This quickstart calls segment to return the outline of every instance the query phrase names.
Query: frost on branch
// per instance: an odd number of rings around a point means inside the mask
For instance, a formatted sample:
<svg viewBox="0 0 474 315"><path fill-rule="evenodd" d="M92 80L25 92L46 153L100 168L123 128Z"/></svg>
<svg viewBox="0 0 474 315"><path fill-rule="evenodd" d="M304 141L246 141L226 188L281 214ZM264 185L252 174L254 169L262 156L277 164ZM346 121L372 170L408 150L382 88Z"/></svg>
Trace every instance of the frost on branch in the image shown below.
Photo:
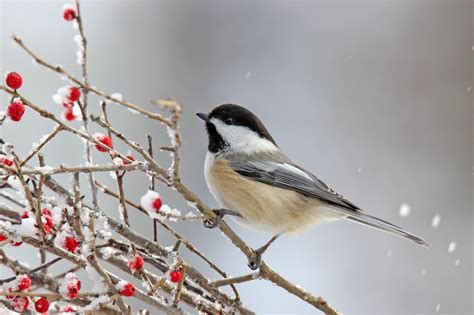
<svg viewBox="0 0 474 315"><path fill-rule="evenodd" d="M272 282L302 301L327 314L338 314L323 298L312 295L284 278L262 261L259 272L241 276L231 277L188 239L184 238L176 229L184 220L201 225L203 220L215 219L215 215L185 184L180 173L182 135L179 128L183 108L175 98L156 100L150 107L138 105L124 99L120 93L109 94L89 84L87 42L82 21L80 3L76 2L57 9L63 19L77 30L71 45L77 45L77 56L81 77L74 77L70 71L39 56L14 34L13 40L37 65L55 73L66 82L64 86L51 86L46 95L51 94L56 106L40 106L28 96L35 82L29 82L16 72L8 73L0 88L11 100L5 108L0 108L0 124L10 122L25 132L29 132L28 127L23 125L25 115L36 111L31 117L51 126L51 133L39 137L32 148L14 148L16 138L0 140L0 263L11 271L11 277L2 274L0 281L0 305L19 312L81 313L100 311L109 314L129 314L135 311L128 304L133 300L139 305L142 313L184 313L183 306L194 313L217 314L249 314L254 313L241 303L237 285L242 282L264 280ZM154 149L151 135L143 135L142 139L130 139L108 116L108 107L120 107L124 116L131 120L139 115L165 127L169 143ZM77 165L70 165L71 155L61 147L61 141L52 141L61 133L67 133L81 140L77 143L84 148L84 160ZM250 260L254 252L223 220L219 226L224 235ZM141 175L144 187L150 187L140 199L127 196L129 172L136 172ZM18 260L11 248L20 245L38 249L39 261L12 263ZM189 207L184 213L164 203L167 187L179 193ZM44 146L54 147L64 158L62 165L47 165L48 157L42 155ZM174 244L163 244L157 233L158 225L175 240ZM114 185L103 186L99 173L112 175ZM150 223L137 228L133 218L145 215ZM107 210L100 202L103 198L112 198L117 205ZM202 262L197 268L184 259L190 253ZM58 272L54 265L59 262L68 269ZM65 184L58 177L65 174L71 179ZM108 161L101 164L94 163L95 157ZM213 281L208 278L209 273L218 278ZM153 241L143 235L153 234ZM17 153L29 151L24 157ZM222 290L223 286L229 286L230 290ZM161 162L166 158L166 166Z"/></svg>

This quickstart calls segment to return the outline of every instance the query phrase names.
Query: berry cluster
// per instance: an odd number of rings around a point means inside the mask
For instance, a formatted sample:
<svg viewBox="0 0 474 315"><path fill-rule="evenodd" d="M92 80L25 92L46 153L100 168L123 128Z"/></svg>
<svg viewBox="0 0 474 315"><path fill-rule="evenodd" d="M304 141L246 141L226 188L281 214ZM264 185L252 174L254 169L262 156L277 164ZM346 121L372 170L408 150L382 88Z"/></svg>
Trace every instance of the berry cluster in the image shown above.
<svg viewBox="0 0 474 315"><path fill-rule="evenodd" d="M65 110L62 115L62 118L67 121L72 121L79 117L81 113L80 107L77 102L78 102L81 96L81 91L77 87L68 85L60 88L58 90L53 96L53 101L58 104L64 106Z"/></svg>
<svg viewBox="0 0 474 315"><path fill-rule="evenodd" d="M21 99L13 97L7 109L7 115L12 121L17 122L21 120L25 112L25 107ZM7 86L15 91L21 87L23 83L23 78L19 73L15 72L7 73L5 80Z"/></svg>
<svg viewBox="0 0 474 315"><path fill-rule="evenodd" d="M28 275L18 275L15 280L10 283L6 284L4 287L8 292L17 292L26 290L30 288L32 281ZM12 295L6 295L6 299L10 300L12 306L13 306L14 310L21 313L27 310L29 303L28 297L24 296L18 296L14 297L12 293Z"/></svg>

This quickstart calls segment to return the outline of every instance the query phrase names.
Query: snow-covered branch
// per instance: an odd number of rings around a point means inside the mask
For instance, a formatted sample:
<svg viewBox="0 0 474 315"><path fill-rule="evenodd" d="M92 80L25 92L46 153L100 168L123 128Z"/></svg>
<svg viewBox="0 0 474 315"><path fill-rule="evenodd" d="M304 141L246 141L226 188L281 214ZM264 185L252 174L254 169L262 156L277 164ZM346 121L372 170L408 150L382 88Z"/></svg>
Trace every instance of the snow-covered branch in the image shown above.
<svg viewBox="0 0 474 315"><path fill-rule="evenodd" d="M29 153L24 156L18 156L13 139L0 139L0 262L15 274L0 280L0 304L18 312L84 312L102 310L108 313L132 313L128 299L137 299L145 313L183 313L190 309L212 314L227 313L249 314L254 313L242 304L237 288L238 284L250 281L266 280L271 282L327 314L338 314L323 298L311 294L284 278L263 261L258 272L231 277L190 240L183 237L173 226L181 221L217 220L214 212L187 187L180 174L182 135L179 129L183 108L175 98L153 101L161 110L157 113L123 99L120 94L109 94L89 84L87 44L79 0L73 5L65 5L62 12L64 19L72 23L78 31L75 41L78 45L77 60L82 71L82 78L77 78L60 66L47 62L15 35L11 37L36 63L66 79L69 85L59 88L53 99L64 111L61 116L40 106L28 97L29 82L24 82L20 73L12 72L7 75L5 85L0 84L0 90L11 97L11 102L0 122L21 124L22 117L26 110L38 113L41 119L52 124L52 131L38 140ZM113 103L129 109L123 114L138 113L166 127L170 145L161 147L158 153L167 152L169 165L163 165L154 158L151 136L147 136L146 146L127 136L125 130L120 130L107 118L107 106ZM84 165L46 165L42 156L44 147L54 145L52 141L61 133L68 133L81 139L84 144ZM185 215L165 204L156 189L155 181L176 190L191 207L200 212ZM7 250L9 246L31 246L41 253L41 262L32 268L12 257ZM150 186L139 201L126 196L127 175L131 172L139 172ZM223 220L219 226L223 234L250 260L257 254ZM132 228L133 213L148 216L155 235L153 242ZM113 198L117 203L119 220L112 218L98 201L99 194ZM156 239L156 225L169 232L176 242L174 246L166 247ZM116 182L116 191L101 184L94 176L99 172L109 172ZM184 249L201 259L208 270L201 270L183 257ZM54 275L51 271L58 261L69 266L67 272ZM110 162L97 165L93 163L93 154L106 154ZM61 184L55 177L61 174L70 174L74 180L67 185ZM113 141L120 141L133 154L115 149ZM90 134L91 123L104 130L101 134ZM81 282L94 284L88 293L82 289ZM89 278L82 279L75 273L79 270L85 270ZM80 186L80 177L87 177L89 187ZM81 120L82 128L74 128L70 121ZM218 275L218 279L209 279L206 275L212 270ZM232 296L222 289L231 286ZM93 106L94 97L101 106ZM38 166L32 161L38 156Z"/></svg>

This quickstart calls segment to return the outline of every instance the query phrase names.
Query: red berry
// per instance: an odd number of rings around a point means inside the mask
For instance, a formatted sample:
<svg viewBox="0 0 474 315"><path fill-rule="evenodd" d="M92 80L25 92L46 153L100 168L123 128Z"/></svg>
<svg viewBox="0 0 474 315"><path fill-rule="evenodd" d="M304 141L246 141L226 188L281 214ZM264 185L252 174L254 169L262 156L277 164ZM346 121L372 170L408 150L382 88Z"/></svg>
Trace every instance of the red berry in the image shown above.
<svg viewBox="0 0 474 315"><path fill-rule="evenodd" d="M51 211L47 208L43 208L42 210L42 214L45 216L52 216L52 215Z"/></svg>
<svg viewBox="0 0 474 315"><path fill-rule="evenodd" d="M11 303L15 311L20 313L26 311L28 307L29 303L29 301L27 297L25 296L23 297L17 297L13 299Z"/></svg>
<svg viewBox="0 0 474 315"><path fill-rule="evenodd" d="M25 275L21 275L17 277L18 283L18 290L20 290L20 291L28 289L31 285L32 281L29 277L30 276Z"/></svg>
<svg viewBox="0 0 474 315"><path fill-rule="evenodd" d="M65 238L64 248L70 252L75 252L78 246L78 241L73 237L68 236L68 237Z"/></svg>
<svg viewBox="0 0 474 315"><path fill-rule="evenodd" d="M8 237L2 234L0 234L0 242L4 241L8 239Z"/></svg>
<svg viewBox="0 0 474 315"><path fill-rule="evenodd" d="M12 241L11 244L12 246L17 247L21 246L23 242L18 242Z"/></svg>
<svg viewBox="0 0 474 315"><path fill-rule="evenodd" d="M70 7L67 7L63 9L63 17L66 21L70 21L76 18L76 10L74 8Z"/></svg>
<svg viewBox="0 0 474 315"><path fill-rule="evenodd" d="M171 281L176 283L181 281L182 277L182 273L179 271L172 271L170 274L170 279Z"/></svg>
<svg viewBox="0 0 474 315"><path fill-rule="evenodd" d="M29 218L29 211L25 210L26 211L23 211L21 215L21 219L24 219Z"/></svg>
<svg viewBox="0 0 474 315"><path fill-rule="evenodd" d="M76 311L75 307L73 306L68 305L61 307L59 311L61 313L75 313Z"/></svg>
<svg viewBox="0 0 474 315"><path fill-rule="evenodd" d="M132 259L128 261L128 265L131 271L134 272L137 270L141 269L144 265L144 260L141 256L137 254Z"/></svg>
<svg viewBox="0 0 474 315"><path fill-rule="evenodd" d="M162 203L161 198L157 198L153 200L152 207L156 210L154 211L159 212L162 205Z"/></svg>
<svg viewBox="0 0 474 315"><path fill-rule="evenodd" d="M11 120L16 122L20 121L25 111L25 107L21 100L15 100L8 106L7 110L7 114L10 118Z"/></svg>
<svg viewBox="0 0 474 315"><path fill-rule="evenodd" d="M6 78L6 82L7 86L14 90L15 90L21 87L23 82L22 76L19 73L15 72L11 72L7 74Z"/></svg>
<svg viewBox="0 0 474 315"><path fill-rule="evenodd" d="M109 148L113 148L113 146L112 139L109 137L105 135L101 134L97 134L95 137L96 140L109 147ZM107 152L108 150L104 148L97 144L96 146L95 146L98 151L103 152Z"/></svg>
<svg viewBox="0 0 474 315"><path fill-rule="evenodd" d="M119 288L119 293L124 296L129 297L134 295L135 293L135 288L133 284L128 282L123 284L122 283L120 290Z"/></svg>
<svg viewBox="0 0 474 315"><path fill-rule="evenodd" d="M131 161L133 162L137 160L136 159L133 155L126 155L125 157L128 159L123 159L123 164L126 165L131 164L130 160Z"/></svg>
<svg viewBox="0 0 474 315"><path fill-rule="evenodd" d="M54 222L50 210L46 208L45 207L42 211L43 226L44 230L46 233L50 233L50 232L54 226Z"/></svg>
<svg viewBox="0 0 474 315"><path fill-rule="evenodd" d="M5 155L0 155L0 164L2 164L10 167L11 166L14 164L13 161L12 161L4 156Z"/></svg>
<svg viewBox="0 0 474 315"><path fill-rule="evenodd" d="M72 121L76 119L76 116L74 115L72 107L68 108L67 108L63 115L64 119L68 121Z"/></svg>
<svg viewBox="0 0 474 315"><path fill-rule="evenodd" d="M49 300L44 297L42 297L36 301L35 304L35 310L40 313L44 313L48 311L49 309Z"/></svg>
<svg viewBox="0 0 474 315"><path fill-rule="evenodd" d="M78 101L81 95L81 93L79 89L73 86L71 86L69 92L68 99L69 101L74 102Z"/></svg>

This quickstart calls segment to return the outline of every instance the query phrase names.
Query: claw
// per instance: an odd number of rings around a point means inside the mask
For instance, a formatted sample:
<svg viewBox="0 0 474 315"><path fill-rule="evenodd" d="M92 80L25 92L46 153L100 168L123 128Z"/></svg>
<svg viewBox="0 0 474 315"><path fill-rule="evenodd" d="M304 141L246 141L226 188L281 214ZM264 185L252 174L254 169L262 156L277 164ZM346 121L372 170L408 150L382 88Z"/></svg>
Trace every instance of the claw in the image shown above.
<svg viewBox="0 0 474 315"><path fill-rule="evenodd" d="M214 209L213 212L215 213L216 217L215 221L211 219L207 219L203 221L203 223L206 228L212 229L218 227L222 220L225 214L221 209Z"/></svg>
<svg viewBox="0 0 474 315"><path fill-rule="evenodd" d="M248 263L248 267L252 270L257 270L259 267L260 269L261 262L261 258L262 258L261 254L257 251L256 251L253 257L254 258L249 259Z"/></svg>

